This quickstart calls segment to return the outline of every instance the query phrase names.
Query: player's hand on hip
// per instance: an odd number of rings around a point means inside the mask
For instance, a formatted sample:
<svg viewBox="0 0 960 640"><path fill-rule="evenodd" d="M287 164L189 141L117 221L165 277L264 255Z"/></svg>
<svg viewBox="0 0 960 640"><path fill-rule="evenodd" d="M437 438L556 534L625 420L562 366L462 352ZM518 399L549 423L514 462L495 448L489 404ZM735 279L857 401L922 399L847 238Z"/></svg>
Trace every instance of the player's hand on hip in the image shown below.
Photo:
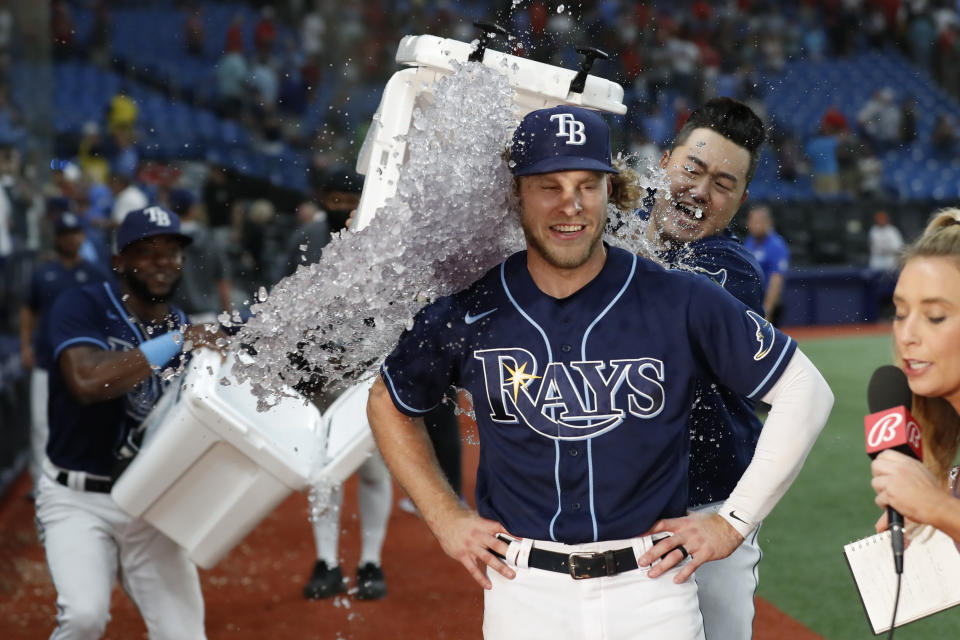
<svg viewBox="0 0 960 640"><path fill-rule="evenodd" d="M674 583L680 583L688 579L701 564L729 556L743 541L743 536L737 531L719 514L692 513L685 517L659 520L645 535L653 535L667 533L674 534L660 540L649 550L638 558L638 563L641 567L652 565L648 574L651 578L659 577L689 556L689 561L674 578ZM653 564L659 558L660 562Z"/></svg>
<svg viewBox="0 0 960 640"><path fill-rule="evenodd" d="M457 508L431 527L445 553L461 563L476 582L486 589L492 588L492 584L486 576L485 570L487 566L497 571L506 578L511 579L515 577L515 572L502 560L493 554L492 550L505 557L509 544L497 537L497 533L508 533L500 523L483 518L473 511L465 508Z"/></svg>

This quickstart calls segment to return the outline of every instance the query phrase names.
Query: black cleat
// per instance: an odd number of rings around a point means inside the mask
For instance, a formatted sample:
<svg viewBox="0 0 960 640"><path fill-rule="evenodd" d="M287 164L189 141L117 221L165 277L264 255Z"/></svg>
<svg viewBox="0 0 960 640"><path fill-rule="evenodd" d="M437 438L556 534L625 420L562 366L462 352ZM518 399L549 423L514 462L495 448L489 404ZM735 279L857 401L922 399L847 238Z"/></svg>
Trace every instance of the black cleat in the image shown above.
<svg viewBox="0 0 960 640"><path fill-rule="evenodd" d="M369 562L357 568L357 589L356 598L362 600L372 600L381 599L385 597L387 593L383 569L379 566Z"/></svg>
<svg viewBox="0 0 960 640"><path fill-rule="evenodd" d="M303 589L303 596L308 599L318 599L329 598L346 590L342 572L339 566L329 569L324 561L318 560L315 564L312 576Z"/></svg>

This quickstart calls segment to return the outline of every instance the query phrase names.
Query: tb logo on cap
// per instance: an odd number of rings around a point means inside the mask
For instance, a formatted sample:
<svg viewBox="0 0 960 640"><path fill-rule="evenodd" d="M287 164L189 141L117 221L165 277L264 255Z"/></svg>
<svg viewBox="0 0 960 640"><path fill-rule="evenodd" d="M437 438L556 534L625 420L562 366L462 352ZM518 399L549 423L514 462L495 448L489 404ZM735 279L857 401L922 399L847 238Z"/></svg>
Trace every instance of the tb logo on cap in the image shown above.
<svg viewBox="0 0 960 640"><path fill-rule="evenodd" d="M584 132L585 127L584 123L575 119L573 114L567 113L558 113L550 116L550 121L558 120L558 131L556 135L558 137L564 136L568 138L566 144L569 145L584 145L586 142L586 136Z"/></svg>
<svg viewBox="0 0 960 640"><path fill-rule="evenodd" d="M169 215L165 210L160 207L150 207L144 210L144 212L148 217L151 224L162 227L167 227L171 225L171 220Z"/></svg>

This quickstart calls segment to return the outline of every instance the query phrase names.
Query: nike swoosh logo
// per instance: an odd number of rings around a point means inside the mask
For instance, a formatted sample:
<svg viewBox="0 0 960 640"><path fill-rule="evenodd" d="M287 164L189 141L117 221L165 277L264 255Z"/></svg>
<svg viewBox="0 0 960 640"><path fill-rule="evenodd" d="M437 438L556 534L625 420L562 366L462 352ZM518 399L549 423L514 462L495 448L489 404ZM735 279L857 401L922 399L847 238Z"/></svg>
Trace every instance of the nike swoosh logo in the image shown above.
<svg viewBox="0 0 960 640"><path fill-rule="evenodd" d="M735 511L731 510L729 513L730 517L745 524L749 525L751 523L749 523L736 515Z"/></svg>
<svg viewBox="0 0 960 640"><path fill-rule="evenodd" d="M465 323L468 325L472 324L489 315L497 311L498 307L490 310L476 315L471 315L468 311L464 318Z"/></svg>

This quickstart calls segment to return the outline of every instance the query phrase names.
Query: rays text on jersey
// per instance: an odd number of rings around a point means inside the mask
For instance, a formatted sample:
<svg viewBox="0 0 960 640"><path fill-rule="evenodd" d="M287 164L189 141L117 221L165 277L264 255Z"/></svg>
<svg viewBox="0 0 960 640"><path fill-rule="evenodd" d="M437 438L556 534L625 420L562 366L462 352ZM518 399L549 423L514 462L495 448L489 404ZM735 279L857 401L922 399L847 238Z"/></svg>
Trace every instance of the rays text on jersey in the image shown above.
<svg viewBox="0 0 960 640"><path fill-rule="evenodd" d="M663 361L653 358L618 359L609 361L591 360L548 363L541 373L534 355L522 347L476 350L472 356L482 363L487 403L492 421L501 424L522 424L551 439L576 440L591 438L617 427L628 413L640 418L652 418L663 410L665 395L664 385L665 373Z"/></svg>

